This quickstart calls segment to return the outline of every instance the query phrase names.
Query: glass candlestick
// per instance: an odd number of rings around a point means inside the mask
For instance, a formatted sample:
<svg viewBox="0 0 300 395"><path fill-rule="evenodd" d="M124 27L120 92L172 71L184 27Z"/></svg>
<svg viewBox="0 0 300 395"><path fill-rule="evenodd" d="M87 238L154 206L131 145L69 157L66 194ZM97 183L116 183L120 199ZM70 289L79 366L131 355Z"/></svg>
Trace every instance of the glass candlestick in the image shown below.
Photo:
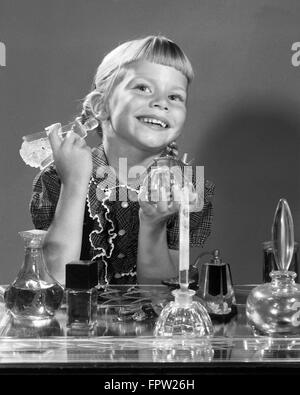
<svg viewBox="0 0 300 395"><path fill-rule="evenodd" d="M300 334L300 285L295 283L296 273L288 270L292 259L294 247L294 241L293 222L290 210L286 200L281 199L278 204L275 215L272 229L273 247L275 260L279 270L270 272L271 282L260 285L252 290L247 298L246 307L246 313L249 325L251 326L255 334L261 335L280 336L295 336Z"/></svg>

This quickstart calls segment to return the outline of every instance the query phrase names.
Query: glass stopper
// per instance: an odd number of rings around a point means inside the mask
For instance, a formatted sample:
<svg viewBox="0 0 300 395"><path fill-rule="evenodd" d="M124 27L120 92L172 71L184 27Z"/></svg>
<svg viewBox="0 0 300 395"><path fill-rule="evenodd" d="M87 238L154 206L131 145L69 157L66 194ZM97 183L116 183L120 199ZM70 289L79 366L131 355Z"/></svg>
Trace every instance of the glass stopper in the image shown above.
<svg viewBox="0 0 300 395"><path fill-rule="evenodd" d="M290 209L288 204L285 199L280 199L276 209L272 229L272 233L274 253L275 261L279 270L288 270L293 256L294 246L294 232L293 221Z"/></svg>

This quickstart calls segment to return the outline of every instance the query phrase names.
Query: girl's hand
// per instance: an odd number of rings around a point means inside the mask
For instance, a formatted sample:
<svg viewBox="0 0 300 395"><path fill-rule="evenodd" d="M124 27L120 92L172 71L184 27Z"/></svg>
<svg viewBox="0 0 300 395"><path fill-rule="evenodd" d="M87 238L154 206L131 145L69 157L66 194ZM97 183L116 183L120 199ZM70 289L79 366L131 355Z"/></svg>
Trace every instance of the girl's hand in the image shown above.
<svg viewBox="0 0 300 395"><path fill-rule="evenodd" d="M146 224L154 226L161 225L166 222L167 218L179 210L179 203L173 199L170 192L167 192L165 187L161 187L159 196L155 196L151 195L151 201L150 201L146 192L143 188L139 195L140 212L139 213L140 221Z"/></svg>
<svg viewBox="0 0 300 395"><path fill-rule="evenodd" d="M151 191L151 200L150 200L146 190L142 189L139 195L140 212L139 213L140 221L149 225L156 226L164 224L168 218L173 214L179 211L181 198L182 189L175 186L170 190L167 190L163 185L159 191ZM193 191L192 185L189 192L190 209L194 206L197 196Z"/></svg>
<svg viewBox="0 0 300 395"><path fill-rule="evenodd" d="M63 138L59 135L59 131L62 125L58 123L50 126L48 129L48 135L52 150L56 168L61 180L62 184L67 185L80 186L87 187L92 173L92 156L90 147L86 144L85 140L72 131L71 131Z"/></svg>

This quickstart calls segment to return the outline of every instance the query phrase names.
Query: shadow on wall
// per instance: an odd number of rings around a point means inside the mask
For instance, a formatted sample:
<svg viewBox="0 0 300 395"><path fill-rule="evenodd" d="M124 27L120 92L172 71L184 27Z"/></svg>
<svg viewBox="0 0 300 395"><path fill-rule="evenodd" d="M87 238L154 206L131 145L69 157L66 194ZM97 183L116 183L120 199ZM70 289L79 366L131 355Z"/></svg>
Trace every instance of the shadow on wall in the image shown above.
<svg viewBox="0 0 300 395"><path fill-rule="evenodd" d="M216 185L215 207L213 229L205 250L220 248L224 261L230 263L235 283L254 283L261 282L262 276L262 242L270 239L273 218L278 201L283 197L287 199L293 215L295 231L295 239L299 241L300 219L300 178L299 174L300 134L300 118L294 104L287 108L287 104L280 103L273 100L256 100L240 103L232 110L223 114L215 124L206 133L197 154L197 163L205 163L208 170L206 177L214 181Z"/></svg>

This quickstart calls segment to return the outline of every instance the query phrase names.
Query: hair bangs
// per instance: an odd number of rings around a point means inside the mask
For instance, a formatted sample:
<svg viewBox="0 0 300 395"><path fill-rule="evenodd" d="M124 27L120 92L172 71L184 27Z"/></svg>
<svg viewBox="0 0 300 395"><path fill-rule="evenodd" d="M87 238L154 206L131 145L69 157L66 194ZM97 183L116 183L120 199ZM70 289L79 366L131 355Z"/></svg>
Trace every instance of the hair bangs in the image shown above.
<svg viewBox="0 0 300 395"><path fill-rule="evenodd" d="M162 36L150 36L140 40L134 40L130 42L126 52L124 53L124 57L119 57L119 65L122 67L139 60L146 60L150 62L172 67L184 74L190 84L194 77L194 74L192 66L189 60L185 54L176 43Z"/></svg>
<svg viewBox="0 0 300 395"><path fill-rule="evenodd" d="M193 79L194 75L192 67L190 62L187 57L177 44L166 38L158 36L159 37L154 37L149 41L147 46L145 49L144 59L148 60L148 61L166 66L172 67L176 69L186 76L189 84Z"/></svg>

